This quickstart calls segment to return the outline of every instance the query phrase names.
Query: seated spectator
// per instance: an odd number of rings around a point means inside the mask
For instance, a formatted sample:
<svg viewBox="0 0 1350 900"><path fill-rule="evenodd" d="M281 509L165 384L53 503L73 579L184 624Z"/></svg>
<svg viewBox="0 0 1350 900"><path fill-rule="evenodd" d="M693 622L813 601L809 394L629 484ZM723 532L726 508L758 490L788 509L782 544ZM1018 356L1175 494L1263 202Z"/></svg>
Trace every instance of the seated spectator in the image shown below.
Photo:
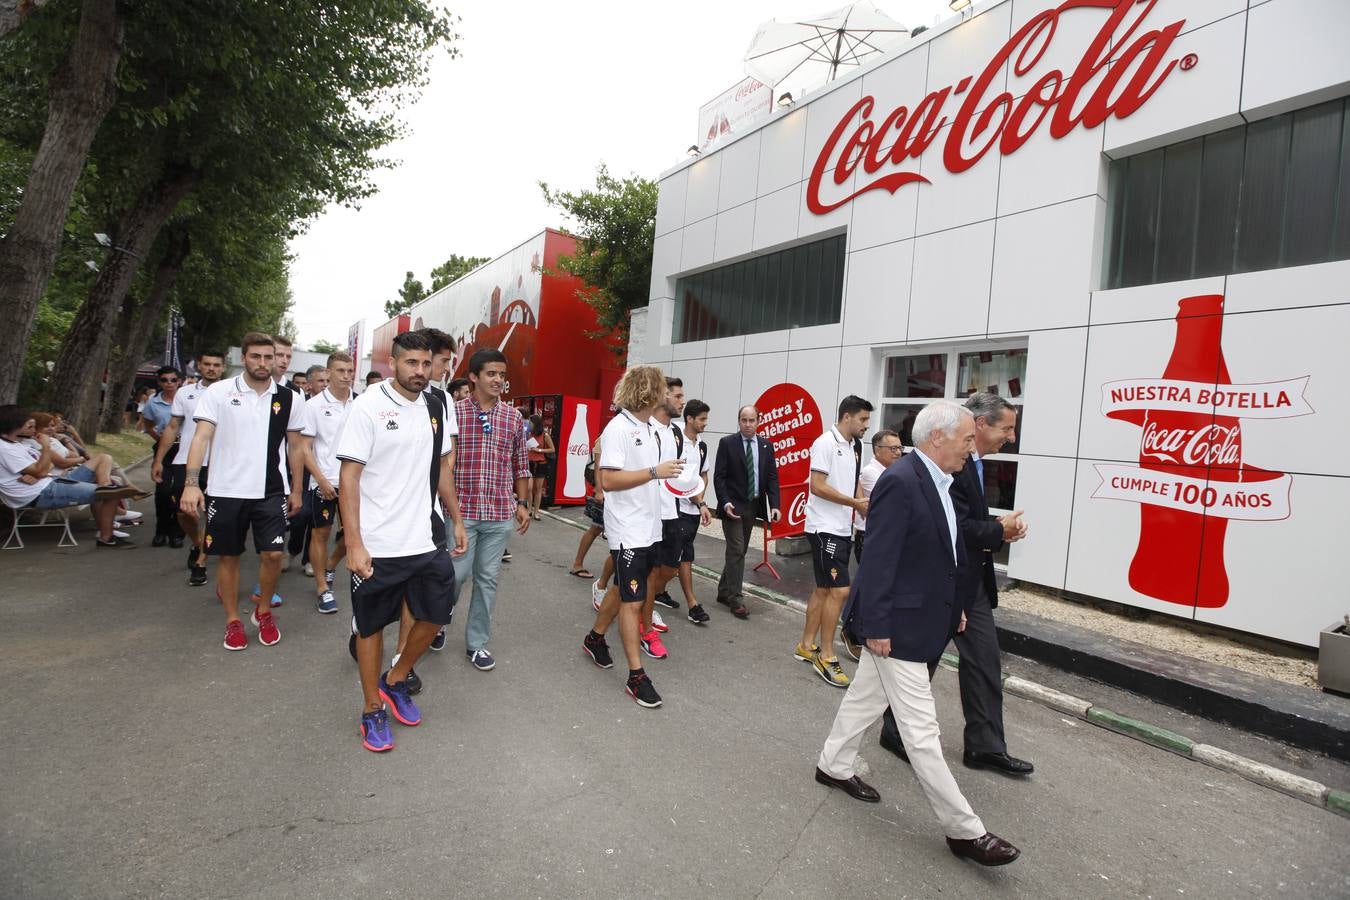
<svg viewBox="0 0 1350 900"><path fill-rule="evenodd" d="M127 547L135 545L114 535L114 521L120 500L138 494L137 488L128 486L99 486L93 482L94 474L82 465L70 471L71 477L51 475L56 463L51 445L36 441L36 422L28 411L14 405L0 406L0 498L10 509L58 509L89 504L94 516L98 531L97 545L101 547Z"/></svg>
<svg viewBox="0 0 1350 900"><path fill-rule="evenodd" d="M35 441L50 448L53 459L52 475L72 478L83 481L85 477L70 475L78 468L88 469L93 477L93 483L100 486L112 484L112 457L106 453L90 454L72 438L58 431L59 419L55 414L38 412L31 414L35 424Z"/></svg>

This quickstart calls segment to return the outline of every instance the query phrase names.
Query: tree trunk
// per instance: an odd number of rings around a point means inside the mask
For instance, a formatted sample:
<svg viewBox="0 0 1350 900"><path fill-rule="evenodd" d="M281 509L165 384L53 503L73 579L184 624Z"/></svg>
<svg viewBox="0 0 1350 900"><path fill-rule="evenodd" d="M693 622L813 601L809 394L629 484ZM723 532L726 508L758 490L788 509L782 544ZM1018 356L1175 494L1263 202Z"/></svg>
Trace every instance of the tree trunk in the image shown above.
<svg viewBox="0 0 1350 900"><path fill-rule="evenodd" d="M123 28L114 0L83 0L79 29L68 54L54 74L49 91L48 118L13 226L0 242L0 308L6 311L7 326L0 330L0 404L16 401L27 347L40 298L53 270L72 196L95 134L116 97L115 75L122 52Z"/></svg>
<svg viewBox="0 0 1350 900"><path fill-rule="evenodd" d="M98 278L67 332L48 385L48 400L50 408L61 411L83 434L95 434L99 410L97 391L89 392L86 388L101 382L108 361L113 325L141 262L151 248L160 229L196 183L197 175L193 170L169 167L153 184L144 189L119 222L114 249L110 251Z"/></svg>
<svg viewBox="0 0 1350 900"><path fill-rule="evenodd" d="M109 383L105 398L100 431L106 433L120 433L126 397L130 396L136 372L148 348L148 344L167 305L169 297L190 251L187 229L184 225L170 226L165 250L157 264L151 288L136 310L130 312L124 304L125 323L119 323L119 340L109 367Z"/></svg>

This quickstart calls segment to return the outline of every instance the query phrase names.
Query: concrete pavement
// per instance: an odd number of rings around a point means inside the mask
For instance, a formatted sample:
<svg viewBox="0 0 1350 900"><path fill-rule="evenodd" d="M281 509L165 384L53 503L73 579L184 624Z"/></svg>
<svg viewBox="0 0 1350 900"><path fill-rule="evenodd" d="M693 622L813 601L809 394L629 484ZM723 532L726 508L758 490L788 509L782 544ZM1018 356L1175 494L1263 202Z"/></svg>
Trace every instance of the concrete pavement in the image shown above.
<svg viewBox="0 0 1350 900"><path fill-rule="evenodd" d="M427 684L420 728L395 727L396 751L379 757L359 747L357 670L346 652L348 591L338 589L344 615L322 616L313 611L311 582L295 570L283 576L282 643L231 654L219 646L224 622L210 588L187 588L181 551L99 551L83 528L80 548L62 552L43 534L23 552L1 554L0 672L9 688L0 707L9 737L0 784L0 869L8 895L28 897L188 896L349 897L387 896L602 897L969 896L1350 896L1350 820L1095 727L1017 697L1006 701L1010 746L1038 764L1026 783L960 767L960 711L954 672L940 671L935 685L950 765L986 825L1021 846L1024 858L1002 870L984 870L951 857L910 772L868 740L863 752L884 802L867 806L812 782L812 768L841 695L789 655L801 622L792 610L756 602L749 622L737 621L712 601L712 584L696 581L714 619L702 630L671 613L670 660L646 661L666 707L643 711L623 694L620 670L595 670L579 649L591 617L588 584L566 575L578 532L546 520L512 543L492 645L498 669L478 674L463 657L462 617L442 652L417 667Z"/></svg>

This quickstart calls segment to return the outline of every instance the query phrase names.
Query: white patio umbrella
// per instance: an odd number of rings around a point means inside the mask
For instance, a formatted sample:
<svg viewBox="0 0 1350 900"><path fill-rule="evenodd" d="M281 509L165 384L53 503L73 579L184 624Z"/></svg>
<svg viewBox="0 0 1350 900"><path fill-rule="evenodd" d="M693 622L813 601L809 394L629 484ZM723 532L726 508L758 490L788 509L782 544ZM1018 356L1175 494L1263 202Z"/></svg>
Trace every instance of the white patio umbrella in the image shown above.
<svg viewBox="0 0 1350 900"><path fill-rule="evenodd" d="M745 57L745 72L765 84L777 85L791 78L799 82L818 84L833 80L840 67L861 65L870 55L883 52L899 44L909 36L909 29L878 10L870 0L861 0L837 10L802 21L782 23L772 19L760 25Z"/></svg>

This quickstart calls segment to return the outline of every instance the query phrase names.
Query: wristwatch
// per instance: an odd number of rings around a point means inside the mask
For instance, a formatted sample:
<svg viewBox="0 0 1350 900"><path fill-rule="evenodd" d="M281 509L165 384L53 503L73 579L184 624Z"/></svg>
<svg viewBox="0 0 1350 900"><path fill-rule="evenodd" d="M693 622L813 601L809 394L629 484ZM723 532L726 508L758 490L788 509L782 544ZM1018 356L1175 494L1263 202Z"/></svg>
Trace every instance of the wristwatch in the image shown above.
<svg viewBox="0 0 1350 900"><path fill-rule="evenodd" d="M648 470L650 477L653 481L658 479L657 472L655 467L649 467Z"/></svg>
<svg viewBox="0 0 1350 900"><path fill-rule="evenodd" d="M516 498L516 502L518 506L524 507L528 508L529 504L527 500L519 498Z"/></svg>

